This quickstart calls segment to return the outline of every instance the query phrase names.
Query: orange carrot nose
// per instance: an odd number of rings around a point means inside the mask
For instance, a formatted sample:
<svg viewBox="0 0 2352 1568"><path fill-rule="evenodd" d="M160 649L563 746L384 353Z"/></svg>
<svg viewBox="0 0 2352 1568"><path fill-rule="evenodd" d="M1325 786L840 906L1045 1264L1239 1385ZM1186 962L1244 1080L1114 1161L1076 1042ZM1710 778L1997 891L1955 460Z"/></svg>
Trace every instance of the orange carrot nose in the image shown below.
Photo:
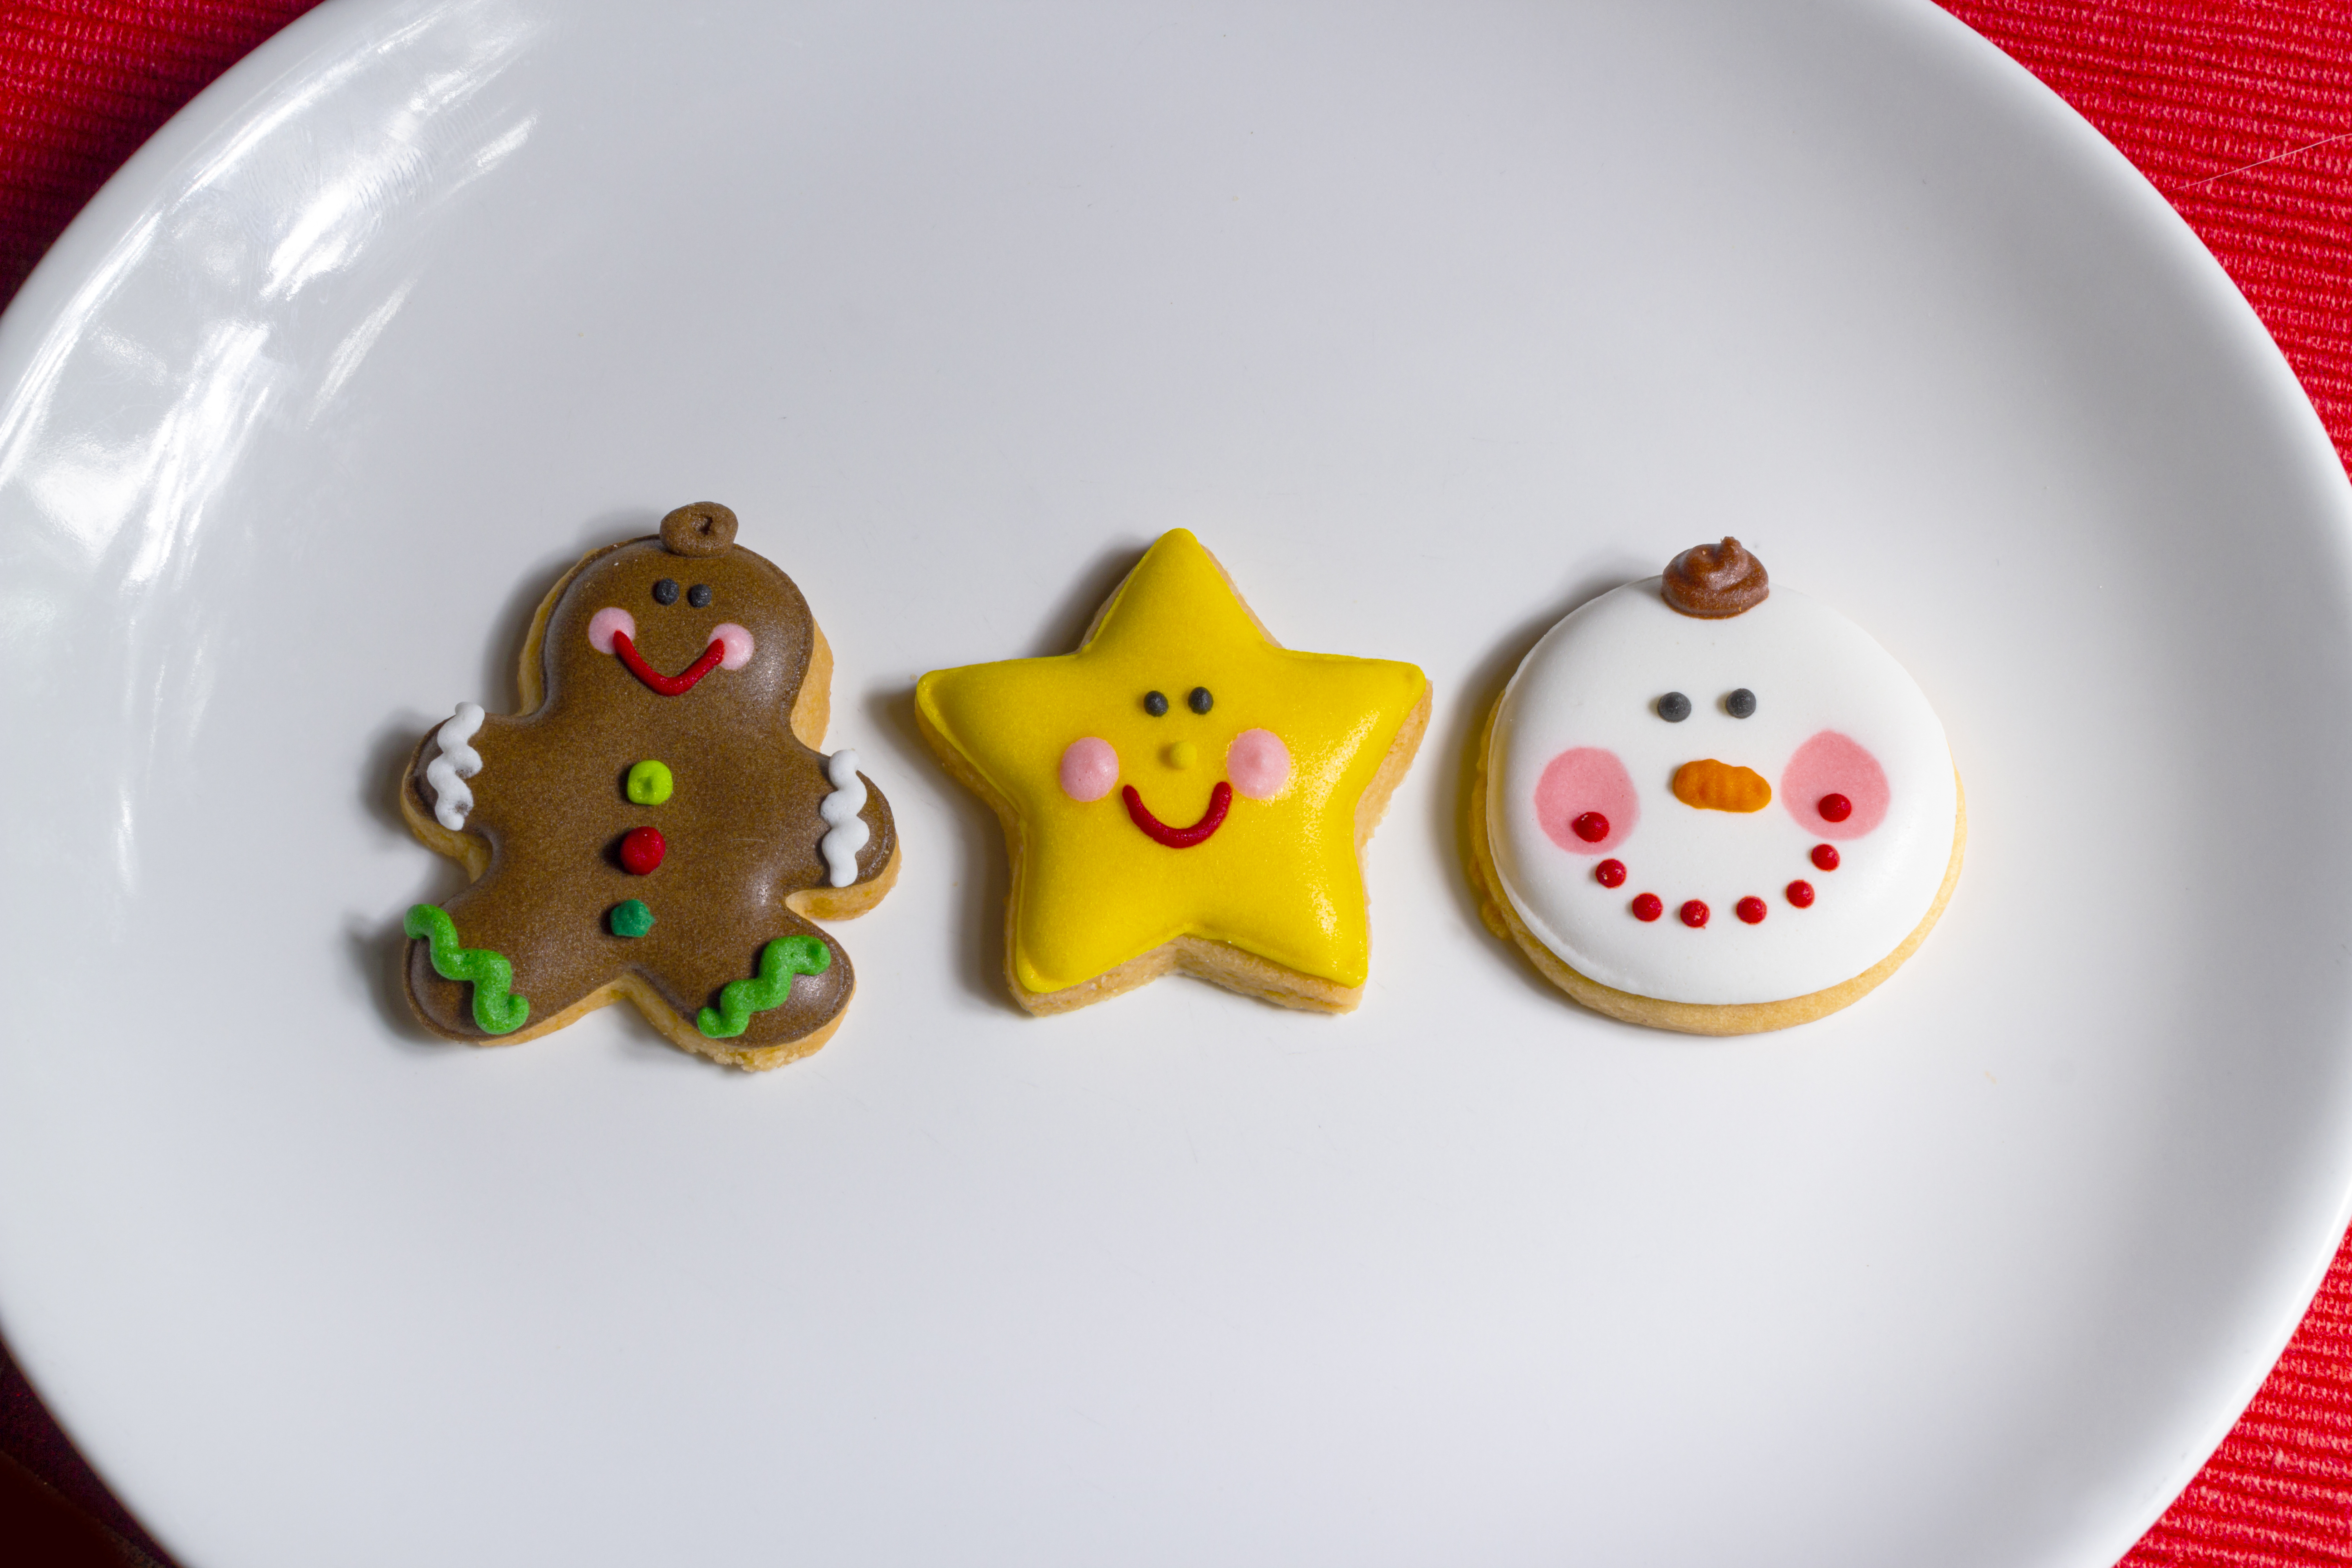
<svg viewBox="0 0 2352 1568"><path fill-rule="evenodd" d="M1751 814L1763 809L1772 799L1771 786L1762 776L1748 769L1709 759L1685 763L1675 772L1672 789L1676 798L1694 808Z"/></svg>

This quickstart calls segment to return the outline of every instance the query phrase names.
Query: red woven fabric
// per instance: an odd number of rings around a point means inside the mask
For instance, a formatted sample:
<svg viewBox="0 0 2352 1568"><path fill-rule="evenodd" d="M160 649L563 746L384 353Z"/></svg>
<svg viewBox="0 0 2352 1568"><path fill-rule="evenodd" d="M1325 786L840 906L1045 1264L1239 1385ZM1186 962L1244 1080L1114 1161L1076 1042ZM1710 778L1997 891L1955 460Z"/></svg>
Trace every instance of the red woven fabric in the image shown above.
<svg viewBox="0 0 2352 1568"><path fill-rule="evenodd" d="M2284 350L2347 460L2352 457L2352 13L2313 0L1942 0L2071 101L2164 190L2235 278ZM197 89L315 0L57 0L0 6L0 299L5 299L106 176ZM2123 1568L2352 1568L2352 1246L2347 1246L2282 1363L2212 1462L2127 1558ZM136 1534L0 1356L0 1447L127 1535Z"/></svg>

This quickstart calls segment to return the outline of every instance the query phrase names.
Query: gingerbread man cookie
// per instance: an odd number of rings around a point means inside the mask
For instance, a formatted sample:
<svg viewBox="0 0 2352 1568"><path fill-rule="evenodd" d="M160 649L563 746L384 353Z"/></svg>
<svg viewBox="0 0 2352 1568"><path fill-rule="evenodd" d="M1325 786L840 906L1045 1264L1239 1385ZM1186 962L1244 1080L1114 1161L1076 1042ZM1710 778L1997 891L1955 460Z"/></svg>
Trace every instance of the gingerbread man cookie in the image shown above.
<svg viewBox="0 0 2352 1568"><path fill-rule="evenodd" d="M1967 835L1962 798L1944 729L1920 687L1865 631L1832 608L1770 584L1761 563L1732 538L1679 553L1663 574L1605 593L1559 621L1527 656L1492 713L1471 808L1472 860L1489 927L1510 937L1548 978L1584 1005L1622 1019L1690 1033L1726 1035L1786 1027L1846 1006L1888 977L1924 941L1957 885Z"/></svg>
<svg viewBox="0 0 2352 1568"><path fill-rule="evenodd" d="M1175 530L1157 542L1114 593L1076 653L930 671L917 685L918 724L950 772L991 802L1003 824L1013 863L1005 967L1013 997L1031 1013L1055 1013L1099 1000L1174 970L1285 1005L1339 1013L1356 1006L1369 971L1370 925L1360 853L1423 733L1430 709L1428 679L1411 663L1286 650L1259 625L1217 562L1188 531Z"/></svg>
<svg viewBox="0 0 2352 1568"><path fill-rule="evenodd" d="M817 1049L838 1026L855 986L847 953L811 920L849 918L878 903L899 870L891 811L847 751L821 753L829 711L831 653L797 587L769 561L733 543L738 521L726 507L703 502L668 513L658 534L591 552L540 605L520 658L521 714L488 715L470 702L418 743L401 784L402 812L421 841L465 864L477 879L443 906L418 904L407 913L406 990L417 1017L440 1036L483 1046L535 1038L625 995L676 1045L732 1066L767 1069Z"/></svg>

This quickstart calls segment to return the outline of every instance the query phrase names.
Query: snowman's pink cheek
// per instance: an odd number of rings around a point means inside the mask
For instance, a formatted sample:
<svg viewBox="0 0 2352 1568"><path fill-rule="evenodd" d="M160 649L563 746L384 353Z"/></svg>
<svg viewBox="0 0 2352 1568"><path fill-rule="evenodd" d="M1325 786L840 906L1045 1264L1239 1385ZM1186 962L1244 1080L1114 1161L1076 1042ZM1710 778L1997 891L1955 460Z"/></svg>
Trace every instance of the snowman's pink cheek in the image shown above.
<svg viewBox="0 0 2352 1568"><path fill-rule="evenodd" d="M1270 731L1254 728L1238 734L1228 748L1225 772L1234 787L1245 797L1263 801L1277 795L1289 781L1293 763L1285 742Z"/></svg>
<svg viewBox="0 0 2352 1568"><path fill-rule="evenodd" d="M1559 847L1579 855L1600 855L1622 843L1639 821L1636 792L1626 768L1612 751L1590 747L1570 749L1555 756L1547 765L1536 787L1534 805L1542 831Z"/></svg>
<svg viewBox="0 0 2352 1568"><path fill-rule="evenodd" d="M1892 794L1882 766L1869 751L1844 734L1824 729L1801 743L1783 772L1780 799L1808 833L1828 839L1855 839L1869 834L1885 818Z"/></svg>
<svg viewBox="0 0 2352 1568"><path fill-rule="evenodd" d="M1059 764L1059 784L1066 794L1079 803L1093 803L1107 795L1118 779L1119 767L1117 752L1108 742L1097 737L1085 737L1071 743L1064 752Z"/></svg>

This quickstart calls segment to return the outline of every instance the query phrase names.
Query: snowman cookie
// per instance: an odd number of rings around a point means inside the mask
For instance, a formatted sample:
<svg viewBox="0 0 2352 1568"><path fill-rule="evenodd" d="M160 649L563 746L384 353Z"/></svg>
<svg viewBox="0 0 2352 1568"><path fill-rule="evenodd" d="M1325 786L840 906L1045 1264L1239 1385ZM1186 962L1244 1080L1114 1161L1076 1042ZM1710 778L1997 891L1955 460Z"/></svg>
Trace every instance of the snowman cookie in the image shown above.
<svg viewBox="0 0 2352 1568"><path fill-rule="evenodd" d="M1286 650L1264 630L1208 550L1181 529L1157 541L1107 602L1076 653L930 671L917 685L918 724L950 772L992 804L1004 826L1013 864L1005 969L1013 997L1032 1013L1065 1012L1179 971L1281 1005L1337 1013L1356 1006L1369 969L1370 932L1360 852L1416 748L1429 715L1428 680L1410 663Z"/></svg>
<svg viewBox="0 0 2352 1568"><path fill-rule="evenodd" d="M1489 926L1512 938L1546 976L1583 1005L1620 1019L1692 1033L1731 1035L1784 1027L1836 1011L1875 987L1925 940L1958 881L1965 837L1964 805L1944 729L1917 685L1874 639L1838 612L1769 583L1762 564L1730 538L1678 554L1663 576L1628 584L1591 601L1557 624L1524 659L1489 719L1471 816L1472 857Z"/></svg>
<svg viewBox="0 0 2352 1568"><path fill-rule="evenodd" d="M737 519L726 507L703 502L670 512L657 535L595 550L573 567L541 603L520 656L521 714L490 716L470 702L419 742L400 784L403 815L422 842L464 863L477 879L443 905L416 904L407 917L406 991L417 1017L442 1037L485 1046L535 1038L624 996L681 1047L742 1068L769 1068L817 1049L838 1026L854 987L847 953L810 919L854 917L878 902L899 869L891 811L846 750L823 754L832 656L798 588L770 562L733 543Z"/></svg>

